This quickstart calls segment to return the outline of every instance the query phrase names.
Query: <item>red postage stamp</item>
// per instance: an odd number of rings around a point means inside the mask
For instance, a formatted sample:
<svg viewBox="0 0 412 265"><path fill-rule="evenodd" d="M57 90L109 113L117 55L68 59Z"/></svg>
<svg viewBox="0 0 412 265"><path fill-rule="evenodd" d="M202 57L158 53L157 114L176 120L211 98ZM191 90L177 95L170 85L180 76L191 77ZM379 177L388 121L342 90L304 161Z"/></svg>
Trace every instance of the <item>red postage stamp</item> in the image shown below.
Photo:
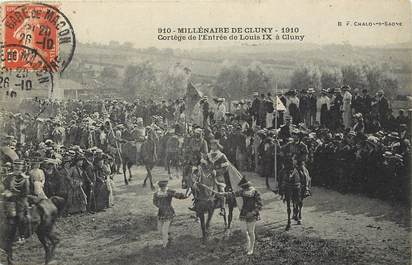
<svg viewBox="0 0 412 265"><path fill-rule="evenodd" d="M29 48L36 51L38 56L44 61L48 63L52 62L59 54L58 31L58 26L56 25L58 18L49 6L35 3L5 3L3 7L4 14L4 18L2 22L4 28L3 33L4 53L5 57L4 62L4 67L11 69L20 69L37 70L36 67L42 67L40 65L27 63L27 59L21 58L28 55L23 53ZM59 6L53 5L54 9Z"/></svg>

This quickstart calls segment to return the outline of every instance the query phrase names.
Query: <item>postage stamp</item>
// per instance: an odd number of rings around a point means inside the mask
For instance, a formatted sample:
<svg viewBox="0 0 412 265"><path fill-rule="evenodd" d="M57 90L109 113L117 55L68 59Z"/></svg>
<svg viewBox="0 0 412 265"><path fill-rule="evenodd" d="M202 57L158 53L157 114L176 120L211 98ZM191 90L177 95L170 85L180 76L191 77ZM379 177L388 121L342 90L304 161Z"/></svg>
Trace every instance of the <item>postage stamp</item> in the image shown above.
<svg viewBox="0 0 412 265"><path fill-rule="evenodd" d="M72 59L75 48L75 37L73 29L70 22L67 18L59 9L59 4L29 3L18 3L6 2L3 6L4 17L2 21L3 33L3 43L6 45L21 45L36 50L39 56L45 60L50 65L53 72L63 72ZM25 60L19 60L18 56L23 49L22 47L14 46L15 55L12 60L5 61L5 67L12 69L22 68L30 70L36 70L33 65L22 65Z"/></svg>
<svg viewBox="0 0 412 265"><path fill-rule="evenodd" d="M26 46L9 44L1 47L0 52L1 61L5 64L0 69L0 89L11 92L19 93L22 92L30 92L36 94L37 91L42 94L46 93L49 94L53 93L53 84L54 86L53 72L51 67L45 59L34 49Z"/></svg>

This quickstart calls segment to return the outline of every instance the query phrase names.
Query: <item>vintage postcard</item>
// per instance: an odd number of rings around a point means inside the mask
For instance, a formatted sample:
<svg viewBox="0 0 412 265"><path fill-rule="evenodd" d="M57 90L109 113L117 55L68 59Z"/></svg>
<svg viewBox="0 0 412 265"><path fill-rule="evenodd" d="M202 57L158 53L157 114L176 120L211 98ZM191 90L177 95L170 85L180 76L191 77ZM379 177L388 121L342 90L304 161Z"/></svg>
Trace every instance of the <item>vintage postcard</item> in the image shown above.
<svg viewBox="0 0 412 265"><path fill-rule="evenodd" d="M189 1L155 0L92 0L30 1L4 0L0 5L0 264L32 265L37 264L80 265L95 264L130 265L305 264L309 265L386 264L411 264L411 211L412 45L412 2L405 0L197 0Z"/></svg>

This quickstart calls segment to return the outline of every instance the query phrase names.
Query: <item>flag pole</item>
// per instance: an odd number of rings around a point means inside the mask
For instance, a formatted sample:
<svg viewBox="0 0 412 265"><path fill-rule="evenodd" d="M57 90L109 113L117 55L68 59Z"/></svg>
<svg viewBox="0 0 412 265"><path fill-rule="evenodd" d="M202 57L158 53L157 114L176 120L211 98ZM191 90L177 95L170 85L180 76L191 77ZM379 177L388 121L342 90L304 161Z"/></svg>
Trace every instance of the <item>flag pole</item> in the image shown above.
<svg viewBox="0 0 412 265"><path fill-rule="evenodd" d="M277 147L279 140L278 135L276 136L275 149L275 159L274 163L275 183L275 190L279 189L278 188L278 186L277 179L278 179L277 172ZM278 102L277 92L278 86L276 81L275 88L275 128L277 131L278 117L278 106L277 102Z"/></svg>

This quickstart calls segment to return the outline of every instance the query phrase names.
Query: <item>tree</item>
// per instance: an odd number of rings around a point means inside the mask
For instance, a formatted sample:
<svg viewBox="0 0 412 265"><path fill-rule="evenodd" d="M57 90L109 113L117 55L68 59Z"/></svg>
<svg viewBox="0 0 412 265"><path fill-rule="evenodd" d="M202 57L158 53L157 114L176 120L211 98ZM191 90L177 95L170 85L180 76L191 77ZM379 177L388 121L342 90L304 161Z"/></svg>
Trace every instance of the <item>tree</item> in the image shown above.
<svg viewBox="0 0 412 265"><path fill-rule="evenodd" d="M165 75L163 79L162 85L163 89L165 95L171 98L183 97L186 92L187 85L191 74L190 68L186 67L180 63L176 63L169 68Z"/></svg>
<svg viewBox="0 0 412 265"><path fill-rule="evenodd" d="M298 90L310 88L310 87L317 88L321 87L321 77L319 68L316 67L312 65L307 65L300 67L295 70L292 75L291 78L290 88L293 89Z"/></svg>
<svg viewBox="0 0 412 265"><path fill-rule="evenodd" d="M378 89L383 89L388 97L393 97L399 87L398 81L395 77L384 70L383 65L364 65L363 68L364 73L368 82L368 88L371 93L375 93Z"/></svg>
<svg viewBox="0 0 412 265"><path fill-rule="evenodd" d="M160 90L157 77L155 71L152 65L149 61L145 61L136 65L130 65L126 67L123 83L123 87L125 92L128 96L136 97L137 96L144 98L148 98L160 95Z"/></svg>
<svg viewBox="0 0 412 265"><path fill-rule="evenodd" d="M111 66L105 66L100 74L100 77L104 79L108 78L111 79L117 79L119 76L119 74L116 68Z"/></svg>
<svg viewBox="0 0 412 265"><path fill-rule="evenodd" d="M360 90L366 88L368 88L368 80L366 75L365 74L363 67L358 65L348 65L341 68L342 76L342 84L344 85L348 85L352 88L357 88Z"/></svg>
<svg viewBox="0 0 412 265"><path fill-rule="evenodd" d="M231 66L226 66L222 68L217 77L216 82L218 88L215 92L217 97L226 97L229 95L234 99L242 97L246 95L245 86L246 80L245 75L243 71L239 66L235 65L229 65Z"/></svg>
<svg viewBox="0 0 412 265"><path fill-rule="evenodd" d="M269 77L266 74L263 70L263 68L259 62L254 62L248 67L246 77L246 88L247 94L250 94L256 91L260 93L264 93L271 90L271 86Z"/></svg>
<svg viewBox="0 0 412 265"><path fill-rule="evenodd" d="M340 87L342 84L342 73L340 69L336 68L327 68L329 69L324 69L321 74L321 78L320 79L321 83L321 87L324 89Z"/></svg>

